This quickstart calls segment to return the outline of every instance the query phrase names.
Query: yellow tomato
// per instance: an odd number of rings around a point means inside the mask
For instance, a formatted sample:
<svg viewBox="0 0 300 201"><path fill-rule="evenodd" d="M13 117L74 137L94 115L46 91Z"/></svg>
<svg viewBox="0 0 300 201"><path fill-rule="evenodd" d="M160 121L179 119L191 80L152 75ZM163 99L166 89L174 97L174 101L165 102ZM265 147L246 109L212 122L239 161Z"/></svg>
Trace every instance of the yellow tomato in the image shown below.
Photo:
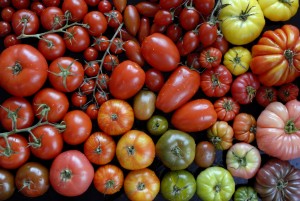
<svg viewBox="0 0 300 201"><path fill-rule="evenodd" d="M237 76L246 72L247 71L248 71L251 59L252 59L251 52L247 49L241 46L237 46L230 49L224 54L224 58L223 63L228 70L234 75Z"/></svg>
<svg viewBox="0 0 300 201"><path fill-rule="evenodd" d="M286 21L288 20L296 14L299 6L299 0L258 0L258 2L262 10L265 17L272 21Z"/></svg>
<svg viewBox="0 0 300 201"><path fill-rule="evenodd" d="M231 43L235 45L242 45L250 43L258 37L264 28L265 22L264 16L262 11L257 1L258 0L222 0L223 5L229 4L220 10L219 17L221 30L226 40Z"/></svg>

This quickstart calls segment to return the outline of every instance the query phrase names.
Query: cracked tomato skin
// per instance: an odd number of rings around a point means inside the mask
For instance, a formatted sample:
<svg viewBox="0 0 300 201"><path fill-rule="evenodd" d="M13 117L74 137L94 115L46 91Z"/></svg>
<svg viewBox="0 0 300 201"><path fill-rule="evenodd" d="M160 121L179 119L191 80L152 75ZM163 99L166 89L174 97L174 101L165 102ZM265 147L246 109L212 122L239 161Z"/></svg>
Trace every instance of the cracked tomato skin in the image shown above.
<svg viewBox="0 0 300 201"><path fill-rule="evenodd" d="M16 96L24 97L26 96L30 96L37 92L44 84L47 79L48 69L48 65L46 60L44 56L35 48L29 45L23 44L18 44L4 49L0 56L0 86L10 94Z"/></svg>

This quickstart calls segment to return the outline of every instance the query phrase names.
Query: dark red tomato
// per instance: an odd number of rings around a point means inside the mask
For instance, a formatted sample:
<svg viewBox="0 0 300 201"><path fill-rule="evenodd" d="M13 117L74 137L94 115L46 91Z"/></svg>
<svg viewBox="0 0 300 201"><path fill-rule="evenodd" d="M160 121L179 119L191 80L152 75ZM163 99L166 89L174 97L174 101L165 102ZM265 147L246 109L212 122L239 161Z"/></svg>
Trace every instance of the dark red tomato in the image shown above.
<svg viewBox="0 0 300 201"><path fill-rule="evenodd" d="M277 90L273 87L265 86L261 85L257 90L255 97L256 100L258 104L264 107L265 107L271 103L277 101L278 94Z"/></svg>
<svg viewBox="0 0 300 201"><path fill-rule="evenodd" d="M201 86L202 90L206 96L211 97L220 97L225 95L229 91L233 80L232 75L228 69L224 66L220 65L218 66L210 69L206 69L201 75Z"/></svg>
<svg viewBox="0 0 300 201"><path fill-rule="evenodd" d="M18 10L13 14L12 19L12 27L16 35L20 35L23 31L24 33L25 34L36 34L38 31L40 23L38 16L33 11L25 9L20 9L22 10Z"/></svg>
<svg viewBox="0 0 300 201"><path fill-rule="evenodd" d="M296 85L292 83L288 83L280 86L278 90L278 98L284 103L285 103L291 100L296 99L298 98L299 92L299 86Z"/></svg>
<svg viewBox="0 0 300 201"><path fill-rule="evenodd" d="M221 64L222 56L222 52L218 49L213 47L209 47L201 51L199 58L199 62L201 66L201 67L206 68L211 68L219 66Z"/></svg>
<svg viewBox="0 0 300 201"><path fill-rule="evenodd" d="M97 87L101 89L99 90L104 90L108 88L108 86L110 78L107 74L100 73L97 78L97 82L95 83L97 83Z"/></svg>
<svg viewBox="0 0 300 201"><path fill-rule="evenodd" d="M141 17L140 22L140 26L137 34L138 40L141 44L142 42L146 37L150 35L150 19L147 17Z"/></svg>
<svg viewBox="0 0 300 201"><path fill-rule="evenodd" d="M15 11L15 9L11 7L5 7L7 8L3 8L1 12L1 16L2 20L6 21L7 22L11 22L13 14Z"/></svg>
<svg viewBox="0 0 300 201"><path fill-rule="evenodd" d="M96 48L92 47L88 47L88 48L84 50L83 55L84 59L87 61L93 61L97 59L98 57L98 50L97 52Z"/></svg>
<svg viewBox="0 0 300 201"><path fill-rule="evenodd" d="M175 8L179 6L183 3L183 0L160 0L159 3L159 4L162 9L166 9L167 10L173 8Z"/></svg>
<svg viewBox="0 0 300 201"><path fill-rule="evenodd" d="M83 23L88 25L88 33L92 36L98 37L99 36L105 32L107 28L107 21L105 17L101 12L97 11L91 11L85 15L83 19Z"/></svg>
<svg viewBox="0 0 300 201"><path fill-rule="evenodd" d="M141 48L139 43L132 40L126 40L128 41L124 42L123 47L125 51L126 57L130 60L134 62L135 62L141 66L144 66L144 60L141 53Z"/></svg>
<svg viewBox="0 0 300 201"><path fill-rule="evenodd" d="M112 96L119 99L127 99L132 97L143 87L145 80L145 73L143 69L136 63L132 61L128 60L126 60L119 64L113 71L110 78L109 85L109 90Z"/></svg>
<svg viewBox="0 0 300 201"><path fill-rule="evenodd" d="M4 43L3 41L4 45L4 47L7 48L14 45L19 44L21 43L20 39L17 39L17 36L14 34L9 34L11 35L7 35L4 39Z"/></svg>
<svg viewBox="0 0 300 201"><path fill-rule="evenodd" d="M88 106L86 109L86 111L85 111L88 116L93 120L97 119L99 108L95 103L93 103L89 105Z"/></svg>
<svg viewBox="0 0 300 201"><path fill-rule="evenodd" d="M11 2L12 6L18 10L23 9L24 9L28 8L30 4L30 0L11 0Z"/></svg>
<svg viewBox="0 0 300 201"><path fill-rule="evenodd" d="M174 70L161 89L158 94L156 101L156 108L163 111L163 112L167 113L171 112L180 107L190 100L194 96L198 90L200 86L200 75L196 70L192 70L185 66L180 66Z"/></svg>
<svg viewBox="0 0 300 201"><path fill-rule="evenodd" d="M100 68L99 64L97 63L99 62L93 61L89 61L91 62L86 62L84 66L84 72L86 76L91 77L95 76L97 75Z"/></svg>
<svg viewBox="0 0 300 201"><path fill-rule="evenodd" d="M187 57L187 66L188 66L195 69L199 69L201 66L199 62L199 57L200 57L199 53L195 52L195 53L188 54Z"/></svg>
<svg viewBox="0 0 300 201"><path fill-rule="evenodd" d="M155 15L153 21L153 23L155 23L161 26L166 26L170 25L173 21L173 17L171 12L167 10L159 10Z"/></svg>
<svg viewBox="0 0 300 201"><path fill-rule="evenodd" d="M112 10L112 5L110 1L106 0L101 0L98 5L98 10L103 13L104 13L108 12Z"/></svg>
<svg viewBox="0 0 300 201"><path fill-rule="evenodd" d="M164 77L161 71L158 70L153 68L151 68L147 70L145 74L146 75L145 79L145 83L146 87L150 89L151 91L156 92L161 91L159 90L163 87L165 80L164 82Z"/></svg>
<svg viewBox="0 0 300 201"><path fill-rule="evenodd" d="M97 165L104 165L110 163L113 159L115 155L116 151L116 144L113 138L109 135L105 133L101 132L96 132L92 134L91 134L88 139L84 142L84 153L90 162Z"/></svg>
<svg viewBox="0 0 300 201"><path fill-rule="evenodd" d="M44 4L40 2L36 1L34 2L32 2L30 6L30 10L31 10L37 14L37 16L41 17L40 16L41 14L44 9L46 8Z"/></svg>
<svg viewBox="0 0 300 201"><path fill-rule="evenodd" d="M102 52L107 50L107 49L109 45L109 39L105 36L99 36L98 38L94 38L94 41L92 46L96 48L97 50Z"/></svg>
<svg viewBox="0 0 300 201"><path fill-rule="evenodd" d="M154 17L156 13L160 10L160 6L156 3L146 1L142 1L138 3L135 6L137 9L140 15L144 16L145 17Z"/></svg>
<svg viewBox="0 0 300 201"><path fill-rule="evenodd" d="M260 86L260 83L257 77L251 72L246 72L246 73L239 75L233 82L231 86L231 92L232 96L235 100L236 101L241 104L250 104L255 96L257 91Z"/></svg>
<svg viewBox="0 0 300 201"><path fill-rule="evenodd" d="M218 35L217 34L217 25L213 24L208 23L210 22L205 22L199 27L198 32L198 34L200 42L206 47L212 45L216 40Z"/></svg>
<svg viewBox="0 0 300 201"><path fill-rule="evenodd" d="M131 35L127 29L123 27L124 28L121 28L119 33L118 36L120 39L121 37L124 42L128 40L132 40L136 42L139 42L136 40L138 39L134 37L136 36ZM117 30L116 27L115 30Z"/></svg>
<svg viewBox="0 0 300 201"><path fill-rule="evenodd" d="M123 12L127 4L127 0L112 0L113 4L117 10L121 13Z"/></svg>
<svg viewBox="0 0 300 201"><path fill-rule="evenodd" d="M191 30L192 31L187 31L184 35L182 40L182 44L183 52L185 55L182 55L180 56L184 56L190 53L197 49L199 45L199 39L197 33L195 33L195 32Z"/></svg>
<svg viewBox="0 0 300 201"><path fill-rule="evenodd" d="M10 0L1 0L0 3L0 7L3 8L10 6L10 2L11 4Z"/></svg>
<svg viewBox="0 0 300 201"><path fill-rule="evenodd" d="M218 35L216 40L211 46L216 48L220 50L222 52L222 56L223 55L227 52L229 48L229 44L227 40L226 41L225 37Z"/></svg>
<svg viewBox="0 0 300 201"><path fill-rule="evenodd" d="M85 78L82 84L80 85L79 90L82 94L87 95L92 93L95 88L96 84L95 80L93 79Z"/></svg>
<svg viewBox="0 0 300 201"><path fill-rule="evenodd" d="M60 0L42 0L42 3L47 7L54 6L58 7L60 4Z"/></svg>
<svg viewBox="0 0 300 201"><path fill-rule="evenodd" d="M51 84L54 88L60 91L65 92L71 92L75 90L80 86L83 81L84 77L84 70L82 64L73 58L69 57L61 57L57 59L56 59L50 64L49 69L48 77Z"/></svg>
<svg viewBox="0 0 300 201"><path fill-rule="evenodd" d="M64 0L61 7L64 14L66 11L70 12L70 14L69 19L73 22L78 21L76 22L82 21L84 17L88 12L88 6L84 0Z"/></svg>
<svg viewBox="0 0 300 201"><path fill-rule="evenodd" d="M167 27L166 34L175 44L180 38L183 34L183 31L181 26L178 25L180 24L176 24L174 23L172 24Z"/></svg>
<svg viewBox="0 0 300 201"><path fill-rule="evenodd" d="M214 145L210 142L208 141L202 141L198 143L196 147L195 159L194 160L197 165L202 168L207 168L211 166L214 162L216 157L216 149Z"/></svg>
<svg viewBox="0 0 300 201"><path fill-rule="evenodd" d="M31 153L35 156L41 159L45 160L49 160L55 158L62 151L63 147L63 138L59 131L56 127L49 125L43 125L37 127L32 130L32 135L29 135L29 140Z"/></svg>
<svg viewBox="0 0 300 201"><path fill-rule="evenodd" d="M62 37L58 34L54 33L48 33L50 34L43 35L39 41L38 44L38 49L44 56L47 60L52 61L64 55L66 50L66 46L64 41Z"/></svg>
<svg viewBox="0 0 300 201"><path fill-rule="evenodd" d="M19 192L25 196L28 197L32 198L41 196L45 194L48 190L50 186L49 177L49 172L47 168L41 164L36 162L28 162L20 167L16 172L15 181L16 186Z"/></svg>
<svg viewBox="0 0 300 201"><path fill-rule="evenodd" d="M120 37L115 37L112 41L110 48L110 52L114 54L120 54L124 51L123 48L123 43L124 45L123 39L119 38Z"/></svg>
<svg viewBox="0 0 300 201"><path fill-rule="evenodd" d="M207 16L212 13L213 9L215 5L215 0L193 0L193 2L195 7L202 15Z"/></svg>
<svg viewBox="0 0 300 201"><path fill-rule="evenodd" d="M55 89L51 88L43 88L33 96L33 108L34 112L38 119L44 118L43 119L44 122L46 120L52 123L56 123L62 120L69 108L69 101L66 95L63 93Z"/></svg>
<svg viewBox="0 0 300 201"><path fill-rule="evenodd" d="M64 141L68 144L73 145L77 145L82 143L90 136L92 129L92 124L91 120L88 115L84 112L80 110L73 110L69 112L64 116L63 120L66 126L62 134Z"/></svg>
<svg viewBox="0 0 300 201"><path fill-rule="evenodd" d="M65 23L64 14L60 7L46 7L48 8L44 9L40 16L41 25L42 25L44 29L48 30L57 29L61 28Z"/></svg>
<svg viewBox="0 0 300 201"><path fill-rule="evenodd" d="M234 119L236 115L240 112L240 106L232 97L228 97L222 96L224 97L221 97L214 102L214 108L220 121L230 121Z"/></svg>
<svg viewBox="0 0 300 201"><path fill-rule="evenodd" d="M113 28L118 28L121 24L122 22L123 24L123 17L122 13L121 13L117 10L111 10L108 12L104 13L106 17L108 23L108 27L109 26Z"/></svg>
<svg viewBox="0 0 300 201"><path fill-rule="evenodd" d="M176 46L172 40L166 36L162 34L158 33L155 33L145 38L141 45L141 51L144 58L146 62L147 62L153 67L161 71L165 71L166 72L174 70L178 65L180 62L180 55L178 50Z"/></svg>
<svg viewBox="0 0 300 201"><path fill-rule="evenodd" d="M167 27L168 26L163 26L153 23L150 28L150 34L157 33L164 33L166 31Z"/></svg>
<svg viewBox="0 0 300 201"><path fill-rule="evenodd" d="M180 13L179 18L179 23L183 29L187 30L191 30L195 29L198 24L199 26L199 24L201 20L200 15L196 9L192 8L185 7L185 9L184 7Z"/></svg>
<svg viewBox="0 0 300 201"><path fill-rule="evenodd" d="M97 6L99 4L100 0L86 0L84 1L88 4L86 5L93 6Z"/></svg>
<svg viewBox="0 0 300 201"><path fill-rule="evenodd" d="M11 26L9 22L4 21L0 21L0 37L4 37L11 33Z"/></svg>
<svg viewBox="0 0 300 201"><path fill-rule="evenodd" d="M64 39L67 49L68 49L73 52L81 52L88 48L90 44L90 38L89 34L86 29L80 26L73 26L69 28L66 31L64 35Z"/></svg>
<svg viewBox="0 0 300 201"><path fill-rule="evenodd" d="M109 100L109 94L107 92L103 91L97 91L95 94L95 99L98 105L99 106L100 106L105 102L108 100Z"/></svg>
<svg viewBox="0 0 300 201"><path fill-rule="evenodd" d="M4 138L0 138L0 146L2 147L0 151L0 166L1 168L10 169L16 169L20 167L22 165L29 159L30 155L30 150L28 146L28 142L25 137L22 136L18 134L14 134L7 137L7 143Z"/></svg>
<svg viewBox="0 0 300 201"><path fill-rule="evenodd" d="M1 105L0 110L0 120L2 125L4 129L10 131L12 130L25 128L29 127L33 124L34 120L34 114L32 106L29 101L24 98L20 97L10 97L4 101Z"/></svg>
<svg viewBox="0 0 300 201"><path fill-rule="evenodd" d="M87 102L87 97L86 95L79 92L74 92L73 94L72 92L71 98L71 102L73 106L78 107L84 107L84 106Z"/></svg>
<svg viewBox="0 0 300 201"><path fill-rule="evenodd" d="M1 185L0 186L0 190L1 194L0 195L0 199L1 201L8 200L13 195L15 191L14 176L12 173L6 170L1 168L0 171L0 181Z"/></svg>
<svg viewBox="0 0 300 201"><path fill-rule="evenodd" d="M118 57L117 56L112 54L109 54L105 56L103 60L103 66L105 70L110 71L114 70L116 66L118 66L120 62L119 61Z"/></svg>
<svg viewBox="0 0 300 201"><path fill-rule="evenodd" d="M124 20L124 24L128 32L133 36L135 36L137 33L140 26L140 16L138 11L135 6L131 5L127 5L125 9L123 14ZM119 1L121 0L117 0Z"/></svg>

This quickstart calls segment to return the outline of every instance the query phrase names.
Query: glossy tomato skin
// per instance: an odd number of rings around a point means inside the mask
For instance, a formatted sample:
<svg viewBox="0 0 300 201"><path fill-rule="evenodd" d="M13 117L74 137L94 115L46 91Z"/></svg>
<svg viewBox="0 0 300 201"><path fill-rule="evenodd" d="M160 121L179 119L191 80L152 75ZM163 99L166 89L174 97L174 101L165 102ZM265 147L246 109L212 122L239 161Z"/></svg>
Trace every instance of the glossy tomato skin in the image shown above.
<svg viewBox="0 0 300 201"><path fill-rule="evenodd" d="M196 149L195 159L194 160L195 162L199 167L206 168L210 167L214 162L216 157L216 150L214 146L211 142L207 141L202 141L197 144Z"/></svg>
<svg viewBox="0 0 300 201"><path fill-rule="evenodd" d="M205 99L196 99L188 102L178 109L172 114L171 121L174 127L182 131L189 132L196 132L204 130L208 128L216 122L217 118L217 114L214 109L213 105L209 100Z"/></svg>
<svg viewBox="0 0 300 201"><path fill-rule="evenodd" d="M160 90L163 86L165 82L165 80L164 76L162 72L154 68L149 68L145 73L145 83L146 87L150 89L151 91L156 92L160 91Z"/></svg>
<svg viewBox="0 0 300 201"><path fill-rule="evenodd" d="M242 112L236 115L233 121L232 127L234 132L234 136L238 141L242 141L248 143L250 143L254 141L256 133L256 128L257 124L256 120L254 116L250 114Z"/></svg>
<svg viewBox="0 0 300 201"><path fill-rule="evenodd" d="M1 168L0 171L0 182L2 185L0 187L1 196L0 194L0 200L6 200L10 198L14 193L15 192L14 175L10 172L6 170Z"/></svg>
<svg viewBox="0 0 300 201"><path fill-rule="evenodd" d="M1 72L0 77L0 86L4 89L9 93L15 96L28 96L32 95L38 91L44 84L47 78L47 74L48 66L47 62L45 58L38 50L33 47L29 45L21 44L17 44L9 47L2 52L0 56L0 68Z"/></svg>
<svg viewBox="0 0 300 201"><path fill-rule="evenodd" d="M91 11L86 14L83 19L83 23L88 24L88 33L92 36L98 37L99 36L104 33L107 29L107 21L103 13L102 13L98 11Z"/></svg>
<svg viewBox="0 0 300 201"><path fill-rule="evenodd" d="M150 119L147 122L147 129L150 134L155 135L161 135L167 131L169 127L168 119L164 116L160 115L152 115Z"/></svg>
<svg viewBox="0 0 300 201"><path fill-rule="evenodd" d="M180 107L186 103L195 95L198 90L200 86L200 74L196 71L189 68L185 66L180 66L174 70L161 89L158 94L156 101L156 108L166 113L172 112Z"/></svg>
<svg viewBox="0 0 300 201"><path fill-rule="evenodd" d="M77 150L70 150L63 152L56 157L52 163L49 174L50 178L50 183L54 190L58 193L64 196L70 196L68 197L78 196L84 193L88 189L91 184L93 180L94 174L94 168L85 156L84 154Z"/></svg>
<svg viewBox="0 0 300 201"><path fill-rule="evenodd" d="M199 59L199 64L200 62L201 67L206 68L210 68L219 66L221 62L222 56L222 52L218 49L213 47L209 47L201 51Z"/></svg>
<svg viewBox="0 0 300 201"><path fill-rule="evenodd" d="M142 67L144 66L144 60L141 53L141 49L139 43L133 40L127 40L123 45L123 47L125 51L125 53L128 59L134 62L135 62Z"/></svg>
<svg viewBox="0 0 300 201"><path fill-rule="evenodd" d="M135 6L140 14L146 17L154 17L156 13L160 10L159 4L146 1L140 1L142 2L138 2Z"/></svg>
<svg viewBox="0 0 300 201"><path fill-rule="evenodd" d="M43 36L41 37L45 40L39 40L38 45L38 49L44 56L47 60L52 61L58 58L63 56L66 50L66 48L65 43L63 39L60 35L54 33L50 33ZM47 42L48 40L50 42ZM47 41L45 41L46 39Z"/></svg>
<svg viewBox="0 0 300 201"><path fill-rule="evenodd" d="M278 90L278 96L279 100L283 102L284 103L285 103L291 100L296 99L297 99L297 98L299 94L299 87L296 85L292 83L286 83L288 84L281 85Z"/></svg>
<svg viewBox="0 0 300 201"><path fill-rule="evenodd" d="M63 11L58 7L51 6L44 9L41 13L40 17L41 25L42 25L44 29L49 30L56 29L60 28L65 24Z"/></svg>
<svg viewBox="0 0 300 201"><path fill-rule="evenodd" d="M182 0L170 0L172 1L168 0L161 0L159 3L160 7L164 9L168 9L177 7L184 1Z"/></svg>
<svg viewBox="0 0 300 201"><path fill-rule="evenodd" d="M176 46L172 40L168 37L160 33L154 33L145 38L141 45L141 51L144 58L146 62L148 62L152 67L157 69L161 71L168 72L174 70L178 65L180 61L180 55L178 50Z"/></svg>
<svg viewBox="0 0 300 201"><path fill-rule="evenodd" d="M274 87L270 87L264 86L263 85L258 88L255 98L258 104L264 107L266 107L269 103L277 101L277 96L278 98L277 91Z"/></svg>
<svg viewBox="0 0 300 201"><path fill-rule="evenodd" d="M76 26L76 25L67 29L64 35L64 39L66 46L67 49L73 52L81 52L88 48L90 44L90 37L88 31L84 28L80 26Z"/></svg>
<svg viewBox="0 0 300 201"><path fill-rule="evenodd" d="M119 64L113 71L110 77L109 88L111 95L118 99L127 99L132 97L143 87L145 80L145 73L143 69L136 63L132 61L128 60L126 60Z"/></svg>
<svg viewBox="0 0 300 201"><path fill-rule="evenodd" d="M77 21L81 21L88 12L88 7L85 1L83 0L64 0L62 4L62 10L65 14L66 11L69 11L71 14L71 18L69 19L73 22Z"/></svg>
<svg viewBox="0 0 300 201"><path fill-rule="evenodd" d="M140 16L138 12L138 11L134 5L127 5L125 8L123 15L124 15L124 24L126 28L127 31L133 36L135 36L137 33L139 29L140 25Z"/></svg>
<svg viewBox="0 0 300 201"><path fill-rule="evenodd" d="M246 200L253 201L258 201L259 198L258 197L257 193L252 186L241 186L237 188L234 194L234 201L242 201Z"/></svg>
<svg viewBox="0 0 300 201"><path fill-rule="evenodd" d="M207 129L207 136L210 142L212 142L216 149L219 150L226 150L230 148L232 146L233 142L233 134L234 136L233 130L230 124L227 123L229 122L221 121L216 121L212 126Z"/></svg>
<svg viewBox="0 0 300 201"><path fill-rule="evenodd" d="M197 10L202 14L205 16L208 16L212 11L215 5L215 0L194 0L194 5Z"/></svg>
<svg viewBox="0 0 300 201"><path fill-rule="evenodd" d="M154 92L146 90L140 90L134 97L133 103L133 107L135 118L139 120L147 120L152 116L155 111L155 107L156 95Z"/></svg>
<svg viewBox="0 0 300 201"><path fill-rule="evenodd" d="M16 35L20 35L24 28L24 34L36 34L38 31L40 23L39 18L33 11L26 9L22 9L15 11L12 17L12 27Z"/></svg>

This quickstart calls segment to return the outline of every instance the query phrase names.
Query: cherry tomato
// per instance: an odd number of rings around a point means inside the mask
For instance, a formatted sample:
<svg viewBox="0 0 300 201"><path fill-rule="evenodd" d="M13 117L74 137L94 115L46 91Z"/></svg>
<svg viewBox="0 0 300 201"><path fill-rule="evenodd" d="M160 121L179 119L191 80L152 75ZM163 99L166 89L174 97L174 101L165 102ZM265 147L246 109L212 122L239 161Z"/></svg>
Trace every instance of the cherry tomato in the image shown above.
<svg viewBox="0 0 300 201"><path fill-rule="evenodd" d="M175 44L180 38L183 34L183 32L182 27L178 24L172 23L174 24L172 24L167 27L166 34Z"/></svg>
<svg viewBox="0 0 300 201"><path fill-rule="evenodd" d="M15 191L14 176L12 173L6 170L1 168L0 171L0 184L1 182L0 188L0 192L1 192L0 196L0 200L8 200L13 195Z"/></svg>
<svg viewBox="0 0 300 201"><path fill-rule="evenodd" d="M35 1L37 2L32 2L30 6L30 10L31 10L37 14L37 16L41 17L40 16L41 14L46 7L43 3L39 2Z"/></svg>
<svg viewBox="0 0 300 201"><path fill-rule="evenodd" d="M84 79L84 80L79 89L82 94L87 95L92 93L95 88L95 86L96 84L94 79L91 79L88 78Z"/></svg>
<svg viewBox="0 0 300 201"><path fill-rule="evenodd" d="M97 52L96 48L92 47L89 47L85 49L83 53L83 56L86 61L93 61L97 59L98 55L98 50Z"/></svg>
<svg viewBox="0 0 300 201"><path fill-rule="evenodd" d="M218 35L216 41L210 46L214 47L218 49L222 52L222 56L223 55L227 52L229 48L229 44L227 40L226 41L225 37L221 36Z"/></svg>
<svg viewBox="0 0 300 201"><path fill-rule="evenodd" d="M173 17L171 12L167 10L161 10L157 11L154 17L153 22L153 23L157 23L155 24L162 26L166 26L170 25L173 21Z"/></svg>
<svg viewBox="0 0 300 201"><path fill-rule="evenodd" d="M11 5L12 3L13 7L17 9L17 10L24 9L28 8L30 4L30 0L11 0Z"/></svg>
<svg viewBox="0 0 300 201"><path fill-rule="evenodd" d="M15 11L16 10L12 7L6 7L5 9L4 7L1 11L1 16L2 20L6 21L7 22L11 22L13 14Z"/></svg>
<svg viewBox="0 0 300 201"><path fill-rule="evenodd" d="M117 56L112 54L109 54L105 56L103 60L103 66L105 70L110 71L114 70L116 66L118 66L120 62L119 61L118 57Z"/></svg>
<svg viewBox="0 0 300 201"><path fill-rule="evenodd" d="M61 7L64 14L66 11L70 12L70 17L69 19L73 22L78 21L82 21L84 17L88 12L88 7L85 1L83 0L64 0Z"/></svg>
<svg viewBox="0 0 300 201"><path fill-rule="evenodd" d="M1 21L0 22L0 37L4 37L11 33L11 29L12 29L10 24L9 22Z"/></svg>
<svg viewBox="0 0 300 201"><path fill-rule="evenodd" d="M109 43L109 39L105 36L100 36L98 37L94 37L94 41L92 45L92 46L96 48L96 50L100 51L103 52L101 51L106 51L107 47L108 49Z"/></svg>
<svg viewBox="0 0 300 201"><path fill-rule="evenodd" d="M98 115L99 107L94 103L90 104L89 104L85 111L88 116L93 120L97 119Z"/></svg>
<svg viewBox="0 0 300 201"><path fill-rule="evenodd" d="M207 16L212 13L213 9L215 5L215 0L193 0L193 2L195 7L202 15Z"/></svg>
<svg viewBox="0 0 300 201"><path fill-rule="evenodd" d="M114 38L111 44L110 48L110 52L114 54L120 54L124 51L123 46L124 42L122 41L124 40L118 37L117 37L115 38Z"/></svg>
<svg viewBox="0 0 300 201"><path fill-rule="evenodd" d="M110 1L106 0L101 0L98 5L98 10L103 13L104 13L108 12L112 10L112 5Z"/></svg>
<svg viewBox="0 0 300 201"><path fill-rule="evenodd" d="M95 94L95 99L97 103L98 106L102 105L102 104L108 100L109 100L109 94L107 92L103 91L97 91Z"/></svg>
<svg viewBox="0 0 300 201"><path fill-rule="evenodd" d="M104 13L106 17L108 23L108 27L109 26L113 28L117 28L119 27L122 22L123 24L123 17L122 13L121 13L117 10L111 10L109 11L105 13Z"/></svg>
<svg viewBox="0 0 300 201"><path fill-rule="evenodd" d="M21 9L14 12L14 13L12 17L12 27L16 35L20 35L24 30L24 34L36 34L38 31L40 23L40 21L37 15L33 11L25 9Z"/></svg>
<svg viewBox="0 0 300 201"><path fill-rule="evenodd" d="M58 7L60 4L60 0L42 0L42 3L47 7L54 6Z"/></svg>
<svg viewBox="0 0 300 201"><path fill-rule="evenodd" d="M150 19L146 17L141 17L140 22L139 29L137 34L138 40L141 44L143 40L148 36L149 36L150 32Z"/></svg>
<svg viewBox="0 0 300 201"><path fill-rule="evenodd" d="M179 18L179 23L183 29L188 30L192 30L196 28L196 27L200 22L200 16L198 12L198 11L193 8L189 8L185 7L185 9L184 7L180 13Z"/></svg>
<svg viewBox="0 0 300 201"><path fill-rule="evenodd" d="M99 62L91 61L90 62L86 62L84 66L84 72L86 76L91 77L92 77L97 75L100 68L99 64L97 63Z"/></svg>
<svg viewBox="0 0 300 201"><path fill-rule="evenodd" d="M153 68L151 68L147 70L145 74L145 84L151 91L156 92L160 91L160 90L163 86L165 82L164 79L164 77L161 71L158 70Z"/></svg>
<svg viewBox="0 0 300 201"><path fill-rule="evenodd" d="M15 44L20 44L21 42L21 40L16 38L18 37L14 34L10 34L8 35L4 38L4 47L7 48L10 46L17 45Z"/></svg>
<svg viewBox="0 0 300 201"><path fill-rule="evenodd" d="M83 19L83 23L88 25L88 33L92 36L98 37L99 36L104 33L107 29L107 21L105 17L101 12L97 11L91 11L86 14Z"/></svg>
<svg viewBox="0 0 300 201"><path fill-rule="evenodd" d="M73 52L81 52L88 48L90 44L90 38L89 34L86 29L80 26L72 26L66 30L64 35L64 39L67 49L68 49Z"/></svg>

